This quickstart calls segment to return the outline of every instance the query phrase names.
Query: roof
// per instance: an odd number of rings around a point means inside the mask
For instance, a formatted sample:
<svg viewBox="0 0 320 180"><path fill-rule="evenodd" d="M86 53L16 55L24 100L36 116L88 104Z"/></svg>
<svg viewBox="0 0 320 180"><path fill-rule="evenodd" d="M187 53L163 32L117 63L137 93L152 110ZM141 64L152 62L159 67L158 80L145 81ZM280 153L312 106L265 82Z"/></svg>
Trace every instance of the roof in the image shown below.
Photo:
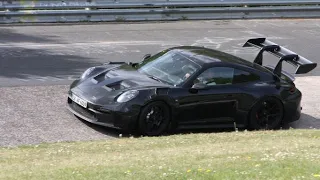
<svg viewBox="0 0 320 180"><path fill-rule="evenodd" d="M185 55L186 55L201 64L204 64L218 62L223 62L230 63L239 64L252 67L253 63L236 56L220 51L203 47L193 46L179 46L181 47L176 47L171 49L178 50Z"/></svg>

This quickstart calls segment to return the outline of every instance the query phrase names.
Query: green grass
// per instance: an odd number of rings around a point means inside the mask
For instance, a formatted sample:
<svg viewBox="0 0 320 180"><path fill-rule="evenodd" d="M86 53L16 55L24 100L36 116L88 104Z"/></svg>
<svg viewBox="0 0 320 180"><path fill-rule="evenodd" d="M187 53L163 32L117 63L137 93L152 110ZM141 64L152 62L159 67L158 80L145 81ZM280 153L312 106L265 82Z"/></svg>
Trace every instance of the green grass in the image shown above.
<svg viewBox="0 0 320 180"><path fill-rule="evenodd" d="M160 137L124 138L115 140L65 143L43 144L32 146L22 146L15 148L0 148L0 179L83 179L140 179L215 179L295 179L320 179L320 130L287 130L283 131L239 132L176 135Z"/></svg>

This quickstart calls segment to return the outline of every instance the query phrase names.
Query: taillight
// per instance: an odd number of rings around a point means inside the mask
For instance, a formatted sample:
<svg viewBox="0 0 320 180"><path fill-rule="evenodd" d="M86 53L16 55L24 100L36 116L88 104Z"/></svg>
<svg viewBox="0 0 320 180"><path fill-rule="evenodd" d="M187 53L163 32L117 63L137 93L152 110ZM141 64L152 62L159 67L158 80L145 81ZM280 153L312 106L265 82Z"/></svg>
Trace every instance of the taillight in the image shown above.
<svg viewBox="0 0 320 180"><path fill-rule="evenodd" d="M294 84L289 88L289 92L292 94L296 92L296 88Z"/></svg>

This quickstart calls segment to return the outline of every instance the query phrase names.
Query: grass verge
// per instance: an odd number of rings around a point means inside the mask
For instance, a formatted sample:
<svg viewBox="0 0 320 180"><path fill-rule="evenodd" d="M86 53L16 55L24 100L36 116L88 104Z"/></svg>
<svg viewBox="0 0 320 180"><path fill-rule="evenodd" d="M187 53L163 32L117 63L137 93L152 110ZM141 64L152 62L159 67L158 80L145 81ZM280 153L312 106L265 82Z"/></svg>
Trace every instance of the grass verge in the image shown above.
<svg viewBox="0 0 320 180"><path fill-rule="evenodd" d="M116 140L43 144L32 146L22 146L14 148L0 148L0 179L106 179L110 180L115 179L205 179L320 179L320 130L285 130L283 131L237 132L193 134L177 135L158 137L124 138Z"/></svg>

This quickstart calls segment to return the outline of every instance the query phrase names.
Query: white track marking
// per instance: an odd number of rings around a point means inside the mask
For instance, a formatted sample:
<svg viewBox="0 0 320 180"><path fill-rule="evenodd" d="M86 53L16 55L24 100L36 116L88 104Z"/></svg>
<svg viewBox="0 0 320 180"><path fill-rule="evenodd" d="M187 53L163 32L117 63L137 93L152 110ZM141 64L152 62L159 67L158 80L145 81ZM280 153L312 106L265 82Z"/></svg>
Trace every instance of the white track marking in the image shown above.
<svg viewBox="0 0 320 180"><path fill-rule="evenodd" d="M217 49L221 48L223 44L232 42L233 41L239 41L243 42L237 47L238 46L233 46L230 48L223 51L228 52L232 52L236 53L241 52L245 49L242 48L243 43L249 39L253 37L264 37L264 35L253 31L241 31L249 34L252 36L244 36L236 38L222 37L205 37L201 39L196 40L195 42L190 45L195 46L203 46ZM271 40L280 39L289 39L287 38L273 36L271 36L267 38Z"/></svg>
<svg viewBox="0 0 320 180"><path fill-rule="evenodd" d="M26 82L30 81L27 79L17 78L18 81L22 81Z"/></svg>
<svg viewBox="0 0 320 180"><path fill-rule="evenodd" d="M0 43L0 47L10 47L8 48L15 47L24 47L33 48L38 49L36 48L53 47L57 47L84 46L99 46L118 45L153 45L162 44L165 42L159 41L104 41L100 42L93 42L75 43L62 43L56 44L52 43L48 44L42 43Z"/></svg>
<svg viewBox="0 0 320 180"><path fill-rule="evenodd" d="M266 35L258 33L254 31L241 31L248 34L252 36L261 37L266 37Z"/></svg>

